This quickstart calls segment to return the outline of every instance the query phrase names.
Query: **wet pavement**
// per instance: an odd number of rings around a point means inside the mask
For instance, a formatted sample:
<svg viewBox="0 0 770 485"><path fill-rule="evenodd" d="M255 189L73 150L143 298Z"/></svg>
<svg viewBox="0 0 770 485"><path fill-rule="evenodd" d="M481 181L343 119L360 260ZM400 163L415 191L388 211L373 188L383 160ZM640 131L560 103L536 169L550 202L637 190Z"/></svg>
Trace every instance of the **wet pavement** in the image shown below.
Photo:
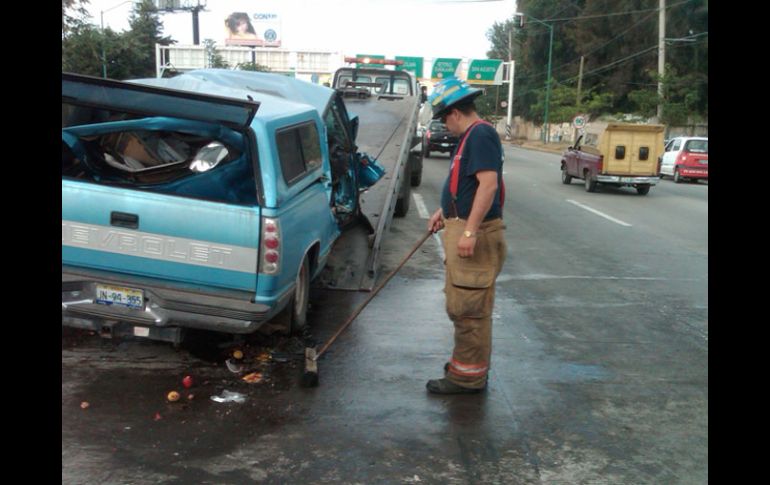
<svg viewBox="0 0 770 485"><path fill-rule="evenodd" d="M563 241L541 220L536 200L527 208L529 178L510 182L508 207L526 208L532 216L509 217L509 258L498 281L494 320L493 360L488 391L481 395L434 396L425 391L426 380L441 376L452 346L452 328L444 313L443 270L437 242L431 237L319 360L319 387L301 387L303 346L328 339L368 294L316 288L311 291L310 330L303 338L254 336L238 341L207 333L194 334L179 350L165 343L136 340L114 341L64 328L62 342L62 483L152 484L329 483L543 484L559 483L708 483L708 354L705 298L701 256L680 263L690 274L663 259L671 274L657 280L653 269L637 263L619 270L618 260L597 253L570 264L555 257ZM426 224L413 206L406 218L396 219L384 244L382 278L419 239ZM446 160L427 160L423 184L418 190L433 211ZM582 249L589 246L595 220L587 219L570 242ZM237 350L243 351L242 372L233 373L224 362ZM214 402L225 390L243 394L245 402ZM610 240L631 237L612 227L603 229ZM259 383L243 382L244 374L261 372ZM166 396L172 389L180 393L180 401L168 402ZM686 249L668 249L671 257L685 257ZM553 190L570 190L561 185L555 169ZM181 384L187 374L195 381L189 390ZM521 162L521 174L538 170ZM673 283L678 293L668 294ZM658 249L646 247L642 255Z"/></svg>

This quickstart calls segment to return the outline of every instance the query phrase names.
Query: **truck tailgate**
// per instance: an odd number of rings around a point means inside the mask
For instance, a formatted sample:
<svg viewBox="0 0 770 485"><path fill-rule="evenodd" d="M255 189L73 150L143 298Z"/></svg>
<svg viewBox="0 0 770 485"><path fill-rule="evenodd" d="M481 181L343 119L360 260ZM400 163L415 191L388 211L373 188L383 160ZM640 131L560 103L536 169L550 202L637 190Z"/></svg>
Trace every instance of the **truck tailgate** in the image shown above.
<svg viewBox="0 0 770 485"><path fill-rule="evenodd" d="M62 264L220 288L251 291L256 290L260 219L260 208L184 198L172 195L105 186L62 179Z"/></svg>

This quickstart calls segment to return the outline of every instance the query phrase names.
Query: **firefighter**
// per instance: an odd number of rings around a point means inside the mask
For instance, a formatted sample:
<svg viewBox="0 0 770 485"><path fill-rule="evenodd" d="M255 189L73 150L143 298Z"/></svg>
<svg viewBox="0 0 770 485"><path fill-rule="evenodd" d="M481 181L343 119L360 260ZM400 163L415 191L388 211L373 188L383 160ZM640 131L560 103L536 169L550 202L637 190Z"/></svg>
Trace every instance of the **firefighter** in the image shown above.
<svg viewBox="0 0 770 485"><path fill-rule="evenodd" d="M478 393L486 389L490 365L492 336L492 312L494 304L495 280L502 268L507 252L503 220L504 186L502 176L503 150L499 136L494 127L478 116L474 101L483 92L454 77L449 77L436 84L428 99L434 119L440 119L450 132L460 137L460 142L452 154L449 174L444 184L441 197L441 206L429 219L428 230L434 233L443 229L442 238L445 254L445 289L447 314L454 324L454 347L451 359L445 365L443 378L428 381L426 387L431 393L444 394Z"/></svg>

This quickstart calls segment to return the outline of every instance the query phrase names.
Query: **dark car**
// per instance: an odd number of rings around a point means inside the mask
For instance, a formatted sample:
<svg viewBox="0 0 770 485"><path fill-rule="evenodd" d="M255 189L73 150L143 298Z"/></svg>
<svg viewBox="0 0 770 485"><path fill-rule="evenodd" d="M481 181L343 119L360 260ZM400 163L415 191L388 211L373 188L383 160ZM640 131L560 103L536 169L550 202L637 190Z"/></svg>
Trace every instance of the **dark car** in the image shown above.
<svg viewBox="0 0 770 485"><path fill-rule="evenodd" d="M425 158L429 157L431 151L446 152L450 153L457 145L459 141L458 137L449 132L444 124L437 120L432 120L428 125L424 134L422 143L423 151L423 155Z"/></svg>

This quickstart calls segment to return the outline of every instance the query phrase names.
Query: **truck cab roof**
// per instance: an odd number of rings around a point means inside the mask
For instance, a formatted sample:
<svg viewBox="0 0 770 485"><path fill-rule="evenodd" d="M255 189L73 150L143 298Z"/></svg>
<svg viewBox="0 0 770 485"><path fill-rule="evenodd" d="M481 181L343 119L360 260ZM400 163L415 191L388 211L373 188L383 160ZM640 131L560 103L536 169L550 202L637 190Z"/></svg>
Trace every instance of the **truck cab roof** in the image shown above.
<svg viewBox="0 0 770 485"><path fill-rule="evenodd" d="M334 94L334 90L284 76L270 73L235 71L220 69L205 69L193 71L170 78L148 78L129 81L135 83L233 98L254 100L259 102L260 106L255 118L265 121L300 114L314 109L321 117Z"/></svg>

